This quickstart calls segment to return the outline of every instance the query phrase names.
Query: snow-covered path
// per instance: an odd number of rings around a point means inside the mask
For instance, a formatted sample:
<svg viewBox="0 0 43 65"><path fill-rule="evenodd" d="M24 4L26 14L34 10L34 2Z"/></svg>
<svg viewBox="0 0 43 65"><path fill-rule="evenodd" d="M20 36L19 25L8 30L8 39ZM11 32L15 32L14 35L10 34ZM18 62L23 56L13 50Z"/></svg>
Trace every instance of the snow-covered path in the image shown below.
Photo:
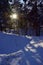
<svg viewBox="0 0 43 65"><path fill-rule="evenodd" d="M27 36L23 37L25 36L11 35L7 34L9 35L5 34L4 34L0 32L0 65L43 65L43 37L42 36L38 37L35 37L31 36L33 37Z"/></svg>

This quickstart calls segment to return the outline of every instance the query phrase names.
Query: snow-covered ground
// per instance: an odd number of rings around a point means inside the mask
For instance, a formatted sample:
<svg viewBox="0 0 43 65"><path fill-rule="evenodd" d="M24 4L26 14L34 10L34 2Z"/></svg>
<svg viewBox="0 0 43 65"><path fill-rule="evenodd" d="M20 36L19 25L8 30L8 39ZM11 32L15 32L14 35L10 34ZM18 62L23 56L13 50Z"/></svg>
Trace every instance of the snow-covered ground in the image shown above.
<svg viewBox="0 0 43 65"><path fill-rule="evenodd" d="M43 65L43 37L42 36L38 37L32 36L22 36L9 34L1 33L0 31L0 65Z"/></svg>

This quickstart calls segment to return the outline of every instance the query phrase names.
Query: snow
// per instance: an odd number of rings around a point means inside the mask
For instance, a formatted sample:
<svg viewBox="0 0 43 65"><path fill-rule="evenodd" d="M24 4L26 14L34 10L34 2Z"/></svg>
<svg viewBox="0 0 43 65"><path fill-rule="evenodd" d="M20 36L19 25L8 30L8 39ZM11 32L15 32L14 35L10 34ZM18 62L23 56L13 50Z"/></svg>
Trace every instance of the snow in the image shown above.
<svg viewBox="0 0 43 65"><path fill-rule="evenodd" d="M28 35L24 36L21 36L13 34L9 34L8 32L8 34L0 32L0 65L43 65L43 36L35 37L37 36L26 36Z"/></svg>

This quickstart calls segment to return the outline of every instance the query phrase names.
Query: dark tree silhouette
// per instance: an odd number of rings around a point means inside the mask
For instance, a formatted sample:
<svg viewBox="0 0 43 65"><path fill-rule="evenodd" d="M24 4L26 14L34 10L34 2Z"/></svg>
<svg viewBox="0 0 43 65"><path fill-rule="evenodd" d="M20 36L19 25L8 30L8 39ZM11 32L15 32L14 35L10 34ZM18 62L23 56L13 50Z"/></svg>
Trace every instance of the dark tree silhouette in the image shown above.
<svg viewBox="0 0 43 65"><path fill-rule="evenodd" d="M39 15L38 12L37 6L37 2L35 2L35 3L32 10L29 14L29 19L31 23L32 25L33 23L33 29L35 30L36 36L40 36L40 22L38 20Z"/></svg>
<svg viewBox="0 0 43 65"><path fill-rule="evenodd" d="M8 0L0 0L0 28L1 32L2 30L6 30L5 29L8 25L7 26L7 22L9 18L9 12L10 14L9 10L10 12L9 7L9 5Z"/></svg>
<svg viewBox="0 0 43 65"><path fill-rule="evenodd" d="M26 3L27 0L22 0Z"/></svg>

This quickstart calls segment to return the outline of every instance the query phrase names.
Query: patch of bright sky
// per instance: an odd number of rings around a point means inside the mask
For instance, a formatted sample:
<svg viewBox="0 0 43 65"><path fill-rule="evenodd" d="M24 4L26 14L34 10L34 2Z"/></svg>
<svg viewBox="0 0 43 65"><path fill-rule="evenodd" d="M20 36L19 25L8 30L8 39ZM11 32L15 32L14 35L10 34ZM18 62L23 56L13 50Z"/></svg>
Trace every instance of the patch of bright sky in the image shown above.
<svg viewBox="0 0 43 65"><path fill-rule="evenodd" d="M24 3L23 0L20 0L21 3Z"/></svg>
<svg viewBox="0 0 43 65"><path fill-rule="evenodd" d="M14 3L14 0L11 0L11 3L10 0L9 1L10 4ZM21 3L24 3L23 0L20 0Z"/></svg>

